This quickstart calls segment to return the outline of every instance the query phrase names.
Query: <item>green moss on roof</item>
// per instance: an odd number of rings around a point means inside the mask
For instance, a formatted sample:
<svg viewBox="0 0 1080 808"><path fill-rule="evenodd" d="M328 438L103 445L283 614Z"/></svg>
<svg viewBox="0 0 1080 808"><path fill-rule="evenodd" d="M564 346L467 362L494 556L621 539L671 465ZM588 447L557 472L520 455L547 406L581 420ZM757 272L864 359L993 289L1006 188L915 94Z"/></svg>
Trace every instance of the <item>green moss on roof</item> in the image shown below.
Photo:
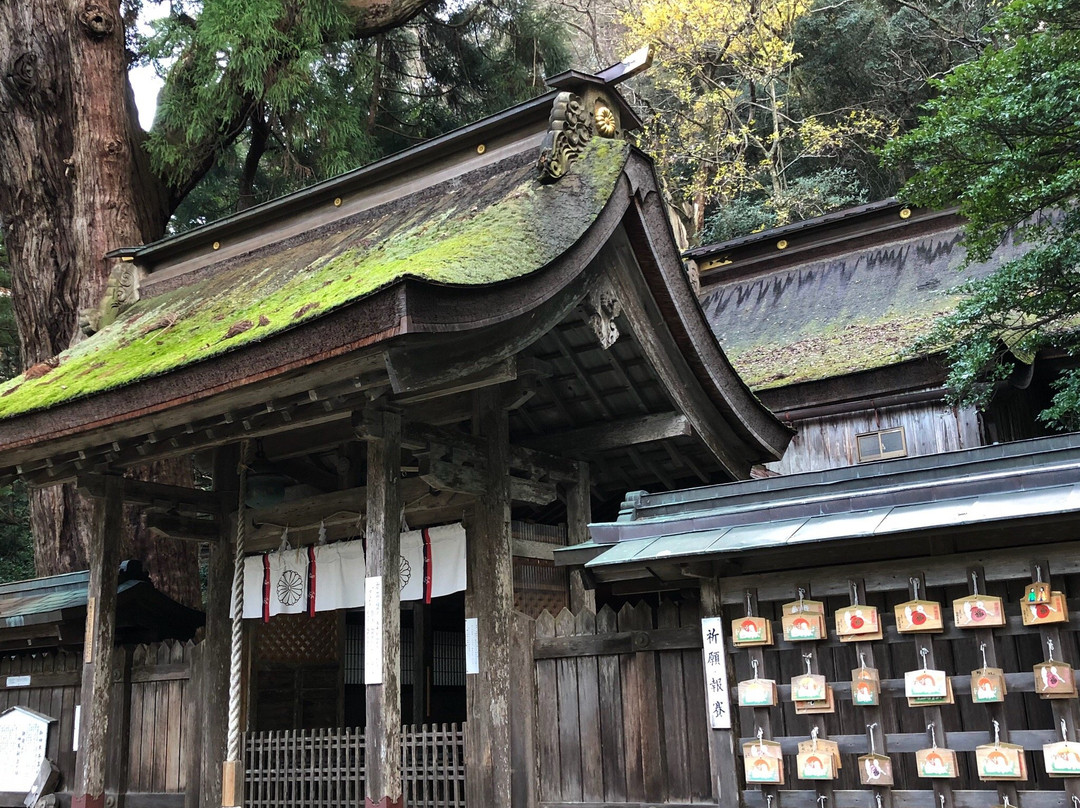
<svg viewBox="0 0 1080 808"><path fill-rule="evenodd" d="M716 283L703 295L702 307L728 358L750 387L759 390L830 378L891 365L903 359L905 351L944 313L955 308L956 298L948 291L968 277L983 277L1023 248L1006 243L989 261L958 271L965 259L959 227L948 230L854 249L839 255L768 269Z"/></svg>
<svg viewBox="0 0 1080 808"><path fill-rule="evenodd" d="M477 286L520 278L552 262L579 240L609 199L630 151L626 143L595 138L567 175L549 186L537 182L533 160L512 158L308 234L298 239L234 260L201 281L139 302L99 333L59 355L56 367L37 379L22 375L0 386L0 418L42 409L172 371L263 339L348 304L407 277L453 286Z"/></svg>
<svg viewBox="0 0 1080 808"><path fill-rule="evenodd" d="M788 343L778 345L758 344L739 350L728 350L727 354L734 367L752 389L761 390L834 377L895 364L907 358L901 352L928 330L936 318L948 311L948 306L940 311L914 316L901 316L874 322L858 321L831 328L825 328L819 333Z"/></svg>

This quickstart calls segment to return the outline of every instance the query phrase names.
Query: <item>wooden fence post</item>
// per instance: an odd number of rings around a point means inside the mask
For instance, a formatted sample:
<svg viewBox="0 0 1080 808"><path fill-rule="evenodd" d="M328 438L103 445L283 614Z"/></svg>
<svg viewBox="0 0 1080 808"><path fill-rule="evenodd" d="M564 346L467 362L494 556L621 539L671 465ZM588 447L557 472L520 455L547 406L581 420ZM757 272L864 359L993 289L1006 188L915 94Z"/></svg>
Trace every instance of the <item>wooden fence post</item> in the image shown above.
<svg viewBox="0 0 1080 808"><path fill-rule="evenodd" d="M111 740L119 742L110 732L109 724L113 666L119 560L119 541L123 527L123 477L109 474L105 478L103 501L97 506L88 551L90 566L87 596L86 630L83 660L79 738L72 803L73 808L105 808L105 792L106 744Z"/></svg>
<svg viewBox="0 0 1080 808"><path fill-rule="evenodd" d="M131 708L131 672L132 652L128 646L116 648L112 674L112 702L110 706L110 742L108 750L105 785L108 794L115 796L117 808L123 808L125 794L128 789L129 736Z"/></svg>
<svg viewBox="0 0 1080 808"><path fill-rule="evenodd" d="M533 643L535 632L535 621L524 613L514 612L511 633L511 695L510 708L511 722L512 804L515 808L535 808L538 800L538 764L536 730L536 682Z"/></svg>

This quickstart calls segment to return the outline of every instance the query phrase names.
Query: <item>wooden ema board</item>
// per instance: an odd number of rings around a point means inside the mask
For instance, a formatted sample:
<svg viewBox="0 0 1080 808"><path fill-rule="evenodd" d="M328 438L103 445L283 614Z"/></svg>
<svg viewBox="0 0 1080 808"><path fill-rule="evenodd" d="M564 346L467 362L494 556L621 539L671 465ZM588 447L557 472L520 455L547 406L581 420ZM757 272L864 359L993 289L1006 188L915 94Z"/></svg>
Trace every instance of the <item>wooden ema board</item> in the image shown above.
<svg viewBox="0 0 1080 808"><path fill-rule="evenodd" d="M1041 563L1042 577L1052 585L1046 603L1053 605L1054 622L1034 625L1022 612L1026 587L1033 582L1035 557L980 568L946 557L905 569L901 561L882 576L866 575L857 582L872 581L860 599L864 635L850 634L854 601L847 567L722 580L724 616L731 620L746 615L747 591L752 592L755 616L772 622L772 645L730 649L736 681L753 681L750 658L758 659L757 678L776 683L776 706L737 706L742 744L752 743L755 728L765 729L763 740L779 744L784 783L776 783L774 767L758 762L759 779L750 783L743 775L743 745L735 747L744 804L753 808L784 806L817 806L822 796L828 808L873 805L873 795L880 794L884 808L925 805L964 808L1008 803L1029 808L1071 807L1071 796L1080 796L1080 701L1074 696L1055 698L1036 682L1037 666L1049 662L1046 640L1052 638L1059 677L1063 679L1080 664L1075 614L1080 603L1080 560L1062 563L1068 574L1056 574L1057 561ZM785 637L783 621L802 587L807 599L822 603L827 632L820 640ZM806 655L813 655L814 675L822 677L832 703L828 712L809 712L796 701L800 684L807 695L821 680L808 681ZM840 764L810 760L804 749L813 728L839 748ZM923 677L917 684L925 703L909 702L907 673ZM873 751L868 741L868 726L877 723L880 741ZM1000 724L998 747L994 747L994 720ZM837 631L837 613L841 616L846 636ZM920 577L920 588L909 586L909 577ZM922 676L922 671L941 671L942 675ZM1065 718L1067 739L1062 737L1061 719ZM1004 763L987 749L1005 754ZM934 722L934 738L925 728ZM861 688L862 704L853 696Z"/></svg>

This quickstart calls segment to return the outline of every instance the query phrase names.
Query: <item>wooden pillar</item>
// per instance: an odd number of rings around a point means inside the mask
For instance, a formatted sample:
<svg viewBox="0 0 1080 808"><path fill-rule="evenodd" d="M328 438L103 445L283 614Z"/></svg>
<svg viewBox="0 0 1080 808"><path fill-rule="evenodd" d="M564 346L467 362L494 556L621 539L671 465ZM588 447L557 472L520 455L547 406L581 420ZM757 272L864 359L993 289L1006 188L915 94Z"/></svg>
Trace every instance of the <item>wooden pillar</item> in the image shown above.
<svg viewBox="0 0 1080 808"><path fill-rule="evenodd" d="M81 686L79 741L72 801L73 808L105 808L105 781L106 745L120 741L118 737L111 734L109 724L113 668L119 559L119 551L123 527L123 477L108 474L105 479L104 500L95 507L95 519L88 549L90 567L87 597L86 628Z"/></svg>
<svg viewBox="0 0 1080 808"><path fill-rule="evenodd" d="M496 808L511 808L510 635L513 606L512 541L510 523L508 419L497 388L486 388L477 392L476 427L486 443L486 471L488 484L485 496L478 498L467 527L467 557L469 592L466 601L466 617L477 619L478 672L467 676L468 738L466 749L466 805Z"/></svg>
<svg viewBox="0 0 1080 808"><path fill-rule="evenodd" d="M591 520L591 498L590 469L587 462L579 462L577 481L567 486L566 495L567 525L567 543L571 546L589 541L588 525ZM570 577L570 609L575 615L586 609L596 612L595 591L584 586L582 570L572 568L569 573Z"/></svg>
<svg viewBox="0 0 1080 808"><path fill-rule="evenodd" d="M201 646L199 673L202 678L198 688L201 694L202 736L200 740L200 805L204 808L219 808L222 804L222 764L226 757L228 717L229 664L231 647L231 611L235 529L235 513L238 507L240 449L236 444L217 448L214 464L214 487L221 503L220 540L211 544L207 572L207 601L205 633Z"/></svg>
<svg viewBox="0 0 1080 808"><path fill-rule="evenodd" d="M733 700L727 705L732 719L730 729L708 729L708 740L712 782L716 804L725 808L741 808L744 804L737 763L741 758L741 749L737 747L740 736L739 711L732 707ZM700 585L700 617L718 617L722 615L722 591L718 578L702 578ZM729 687L736 682L731 654L725 654ZM705 704L691 705L689 709L706 709ZM705 686L708 693L709 683L706 679Z"/></svg>
<svg viewBox="0 0 1080 808"><path fill-rule="evenodd" d="M402 807L400 676L400 548L401 508L399 492L401 441L401 420L399 414L386 410L373 413L375 437L369 441L367 459L367 598L365 608L366 757L365 804L367 808ZM373 636L381 637L381 649L372 641Z"/></svg>

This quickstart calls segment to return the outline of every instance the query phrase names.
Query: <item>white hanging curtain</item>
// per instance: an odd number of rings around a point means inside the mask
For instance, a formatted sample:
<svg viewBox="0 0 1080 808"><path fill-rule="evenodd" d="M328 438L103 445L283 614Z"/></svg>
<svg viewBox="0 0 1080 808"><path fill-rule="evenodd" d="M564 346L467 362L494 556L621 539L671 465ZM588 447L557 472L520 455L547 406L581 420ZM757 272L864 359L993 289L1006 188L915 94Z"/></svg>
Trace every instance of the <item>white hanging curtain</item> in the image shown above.
<svg viewBox="0 0 1080 808"><path fill-rule="evenodd" d="M264 619L280 614L298 614L364 607L365 597L366 562L363 541L356 540L273 552L246 558L244 572L244 618ZM402 601L431 599L464 590L466 586L465 529L459 524L406 532L401 535L400 588Z"/></svg>

